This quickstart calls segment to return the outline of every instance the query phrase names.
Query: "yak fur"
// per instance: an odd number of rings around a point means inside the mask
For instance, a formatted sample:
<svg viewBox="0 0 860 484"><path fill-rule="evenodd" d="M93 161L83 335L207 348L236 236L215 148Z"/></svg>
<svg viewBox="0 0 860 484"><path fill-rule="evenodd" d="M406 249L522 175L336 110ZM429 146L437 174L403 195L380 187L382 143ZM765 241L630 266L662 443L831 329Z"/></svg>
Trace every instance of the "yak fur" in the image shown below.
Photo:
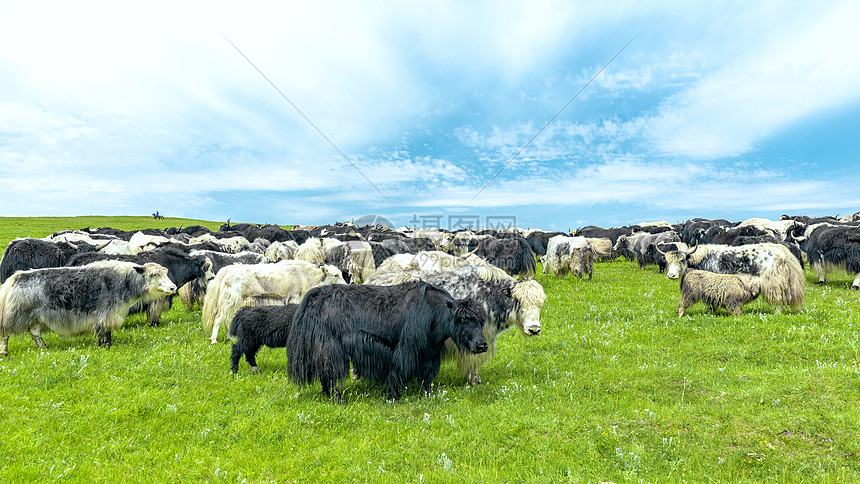
<svg viewBox="0 0 860 484"><path fill-rule="evenodd" d="M243 354L253 373L258 375L259 371L255 357L260 347L264 345L270 348L282 348L286 346L292 323L298 304L288 304L284 306L269 306L243 307L235 315L230 325L229 338L234 341L231 353L231 371L237 374L239 362Z"/></svg>
<svg viewBox="0 0 860 484"><path fill-rule="evenodd" d="M681 277L680 285L681 297L678 307L678 316L683 317L687 308L698 302L703 302L714 314L719 306L726 309L733 315L738 316L743 314L742 306L758 297L760 293L759 277L743 274L720 274L702 270L688 269Z"/></svg>
<svg viewBox="0 0 860 484"><path fill-rule="evenodd" d="M472 300L456 300L444 290L424 282L410 282L393 286L373 286L335 285L316 288L308 292L297 310L287 344L289 376L297 383L307 385L319 379L325 394L340 401L340 392L335 385L348 375L351 360L355 375L374 381L387 383L388 400L398 400L407 382L416 379L428 395L432 390L432 383L439 370L446 340L450 338L461 349L475 353L487 351L487 343L482 334L482 323L487 318L483 308Z"/></svg>

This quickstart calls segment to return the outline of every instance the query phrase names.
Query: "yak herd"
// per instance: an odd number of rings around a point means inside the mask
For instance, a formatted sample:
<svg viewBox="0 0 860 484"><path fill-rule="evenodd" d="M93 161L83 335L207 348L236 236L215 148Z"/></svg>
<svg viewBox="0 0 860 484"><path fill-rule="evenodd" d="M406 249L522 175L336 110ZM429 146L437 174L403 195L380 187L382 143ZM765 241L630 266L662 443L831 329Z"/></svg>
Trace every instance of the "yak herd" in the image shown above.
<svg viewBox="0 0 860 484"><path fill-rule="evenodd" d="M592 280L595 261L621 257L636 261L641 269L651 264L680 282L679 318L692 305L701 301L713 313L722 307L735 316L743 314L742 306L758 296L781 312L782 308L803 309L805 298L804 264L810 264L822 285L834 270L855 275L851 290L860 287L860 212L847 218L784 216L779 220L751 219L738 223L721 220L695 219L677 225L663 222L614 228L584 227L567 233L517 229L493 230L390 229L382 226L359 226L349 223L284 229L275 225L223 224L217 232L200 226L130 231L105 228L58 232L43 239L26 238L10 241L0 264L0 355L7 355L10 334L29 333L38 348L45 348L40 331L47 330L66 336L95 333L101 346L111 346L111 331L120 328L129 313L144 312L151 325L158 325L161 313L170 308L176 293L189 310L200 307L202 324L215 344L222 329L233 344L229 367L236 373L242 356L257 374L256 354L260 347L287 348L289 376L300 385L319 381L326 396L340 401L338 382L350 375L386 384L388 399L398 400L405 385L415 379L428 394L444 358L454 359L463 378L470 384L481 384L480 369L496 352L496 338L514 326L528 336L541 333L540 315L547 296L534 277L540 260L544 273L564 279L569 273Z"/></svg>

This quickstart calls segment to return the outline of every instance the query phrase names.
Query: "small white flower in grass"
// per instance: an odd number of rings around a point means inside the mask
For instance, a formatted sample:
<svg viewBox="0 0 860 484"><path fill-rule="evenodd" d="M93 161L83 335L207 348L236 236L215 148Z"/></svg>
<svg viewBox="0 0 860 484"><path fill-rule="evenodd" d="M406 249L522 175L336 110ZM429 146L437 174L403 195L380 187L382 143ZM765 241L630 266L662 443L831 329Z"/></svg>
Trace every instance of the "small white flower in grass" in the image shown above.
<svg viewBox="0 0 860 484"><path fill-rule="evenodd" d="M443 452L439 458L438 463L442 466L444 470L450 472L452 467L452 460L448 458L445 452Z"/></svg>
<svg viewBox="0 0 860 484"><path fill-rule="evenodd" d="M428 413L424 413L424 415L423 419L424 423L429 425L430 423L430 416Z"/></svg>

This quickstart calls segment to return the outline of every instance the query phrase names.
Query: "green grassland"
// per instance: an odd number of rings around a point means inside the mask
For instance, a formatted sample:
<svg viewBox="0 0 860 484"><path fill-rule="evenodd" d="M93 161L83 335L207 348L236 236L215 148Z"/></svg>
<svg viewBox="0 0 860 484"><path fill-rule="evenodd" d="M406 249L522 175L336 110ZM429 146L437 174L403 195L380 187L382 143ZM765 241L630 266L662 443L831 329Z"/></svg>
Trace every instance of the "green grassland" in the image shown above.
<svg viewBox="0 0 860 484"><path fill-rule="evenodd" d="M0 358L0 410L4 422L0 444L0 481L155 482L845 482L860 481L860 346L858 293L847 290L851 277L835 275L822 288L807 270L807 305L803 311L778 313L761 300L748 305L744 317L707 314L702 304L690 308L688 317L677 319L678 285L651 267L641 271L634 263L618 260L596 264L593 282L537 275L548 296L542 315L543 334L528 338L514 329L500 337L497 357L482 369L483 386L469 387L459 378L452 363L443 363L433 397L422 397L413 384L398 403L387 403L381 386L363 381L343 381L344 405L336 405L322 397L319 385L301 388L287 379L285 350L262 349L257 357L262 374L253 376L244 360L237 376L229 373L229 343L209 344L201 327L199 310L187 311L177 302L158 327L149 327L141 315L132 316L113 336L113 349L98 348L93 335L65 338L46 333L47 352L37 350L27 334L11 336L8 357ZM199 224L216 229L221 223L138 217L79 217L71 218L0 218L0 242L23 236L39 237L60 229L107 226L125 229Z"/></svg>

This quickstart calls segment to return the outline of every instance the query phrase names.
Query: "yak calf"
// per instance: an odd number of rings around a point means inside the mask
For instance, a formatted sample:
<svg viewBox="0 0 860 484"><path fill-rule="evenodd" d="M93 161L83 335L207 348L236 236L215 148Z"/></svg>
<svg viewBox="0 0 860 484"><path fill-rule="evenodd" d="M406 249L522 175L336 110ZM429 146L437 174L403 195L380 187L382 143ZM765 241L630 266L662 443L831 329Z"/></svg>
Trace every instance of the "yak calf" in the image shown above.
<svg viewBox="0 0 860 484"><path fill-rule="evenodd" d="M758 277L745 274L721 274L700 270L689 269L681 276L680 289L682 294L678 307L678 316L683 317L686 309L699 301L703 303L715 314L717 306L725 308L734 316L743 315L742 306L758 297L760 293L760 283Z"/></svg>
<svg viewBox="0 0 860 484"><path fill-rule="evenodd" d="M243 307L237 312L232 321L229 332L229 338L235 342L232 347L231 358L231 371L237 374L239 361L244 354L253 374L260 374L255 358L257 351L264 345L270 348L281 348L286 347L287 340L298 304L288 304L284 306L269 306Z"/></svg>

